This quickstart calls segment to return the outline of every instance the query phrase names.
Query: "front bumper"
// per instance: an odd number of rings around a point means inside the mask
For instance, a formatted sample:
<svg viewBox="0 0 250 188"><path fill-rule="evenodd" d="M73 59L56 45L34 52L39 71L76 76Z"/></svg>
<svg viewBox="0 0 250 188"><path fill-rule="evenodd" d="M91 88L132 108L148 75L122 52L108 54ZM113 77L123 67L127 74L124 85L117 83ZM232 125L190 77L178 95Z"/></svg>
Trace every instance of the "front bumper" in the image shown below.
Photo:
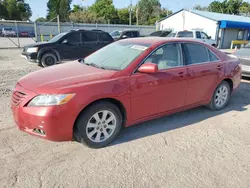
<svg viewBox="0 0 250 188"><path fill-rule="evenodd" d="M73 127L76 116L70 112L69 112L67 104L59 106L43 107L26 107L27 103L38 94L29 90L25 89L18 84L17 85L12 96L11 107L14 119L19 129L30 134L46 139L53 141L71 141L73 138Z"/></svg>
<svg viewBox="0 0 250 188"><path fill-rule="evenodd" d="M37 59L37 53L32 53L22 52L21 56L28 60L28 61L33 62L38 62Z"/></svg>

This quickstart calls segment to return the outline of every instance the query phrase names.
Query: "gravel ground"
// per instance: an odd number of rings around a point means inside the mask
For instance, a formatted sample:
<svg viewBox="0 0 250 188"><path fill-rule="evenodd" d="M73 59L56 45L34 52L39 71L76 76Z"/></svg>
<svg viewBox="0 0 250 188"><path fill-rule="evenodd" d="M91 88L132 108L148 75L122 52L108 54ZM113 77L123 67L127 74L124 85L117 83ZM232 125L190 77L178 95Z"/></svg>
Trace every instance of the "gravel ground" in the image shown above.
<svg viewBox="0 0 250 188"><path fill-rule="evenodd" d="M234 93L227 108L219 112L213 112L204 107L194 109L145 123L123 130L120 136L111 146L99 150L91 149L74 142L56 143L40 139L18 131L12 119L9 102L10 102L11 89L19 78L29 72L39 69L36 65L27 63L24 59L20 58L20 50L0 50L0 168L0 187L18 187L23 188L46 187L81 187L86 188L90 187L125 188L153 187L172 188L223 188L250 188L250 182L250 118L249 114L250 102L250 81L243 80L239 90Z"/></svg>

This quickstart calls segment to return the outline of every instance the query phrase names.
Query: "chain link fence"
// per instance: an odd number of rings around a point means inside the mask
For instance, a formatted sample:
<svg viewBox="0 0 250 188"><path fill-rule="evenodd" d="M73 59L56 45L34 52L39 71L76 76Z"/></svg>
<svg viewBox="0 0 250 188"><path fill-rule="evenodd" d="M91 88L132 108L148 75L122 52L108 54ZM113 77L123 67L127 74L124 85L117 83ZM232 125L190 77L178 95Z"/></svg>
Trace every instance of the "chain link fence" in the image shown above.
<svg viewBox="0 0 250 188"><path fill-rule="evenodd" d="M61 32L67 32L73 29L82 29L91 30L96 29L105 31L110 33L115 30L127 30L129 29L138 30L142 36L148 35L156 30L156 26L146 26L126 25L104 24L99 24L77 23L64 23L56 22L56 18L50 21L42 23L37 22L9 21L0 20L0 49L7 48L21 48L29 44L36 42L48 41L48 40L56 35Z"/></svg>

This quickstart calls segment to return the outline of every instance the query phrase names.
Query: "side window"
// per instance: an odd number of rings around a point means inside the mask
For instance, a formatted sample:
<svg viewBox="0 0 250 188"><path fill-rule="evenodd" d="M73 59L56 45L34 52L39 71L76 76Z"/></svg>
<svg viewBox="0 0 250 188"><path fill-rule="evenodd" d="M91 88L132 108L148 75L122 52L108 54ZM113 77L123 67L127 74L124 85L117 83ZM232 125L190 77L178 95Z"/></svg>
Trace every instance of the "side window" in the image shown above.
<svg viewBox="0 0 250 188"><path fill-rule="evenodd" d="M112 41L112 38L106 33L102 33L99 35L100 41L108 41L108 42Z"/></svg>
<svg viewBox="0 0 250 188"><path fill-rule="evenodd" d="M125 32L124 35L125 35L129 38L133 37L132 36L132 32Z"/></svg>
<svg viewBox="0 0 250 188"><path fill-rule="evenodd" d="M204 39L208 39L208 35L206 33L202 32L201 33L201 38Z"/></svg>
<svg viewBox="0 0 250 188"><path fill-rule="evenodd" d="M80 33L79 32L75 32L73 33L69 33L71 34L67 35L65 39L67 39L69 44L77 44L81 42L80 37Z"/></svg>
<svg viewBox="0 0 250 188"><path fill-rule="evenodd" d="M196 31L196 38L202 39L201 38L201 33L198 31Z"/></svg>
<svg viewBox="0 0 250 188"><path fill-rule="evenodd" d="M215 61L219 61L219 57L218 59L217 57L214 53L209 50L208 49L209 55L209 57L211 62Z"/></svg>
<svg viewBox="0 0 250 188"><path fill-rule="evenodd" d="M210 62L210 59L208 55L208 51L207 48L202 45L198 44L190 43L185 43L187 44L183 44L184 55L186 64L188 65L197 64L205 62Z"/></svg>
<svg viewBox="0 0 250 188"><path fill-rule="evenodd" d="M158 49L146 59L144 63L146 63L150 62L158 65L159 70L169 69L170 68L182 66L181 54L179 44L173 43L171 44L167 44L162 47Z"/></svg>
<svg viewBox="0 0 250 188"><path fill-rule="evenodd" d="M139 33L135 31L136 32L132 32L134 38L135 37L139 37Z"/></svg>
<svg viewBox="0 0 250 188"><path fill-rule="evenodd" d="M83 41L86 42L94 42L98 41L98 37L95 33L91 32L84 32L82 33L83 35Z"/></svg>

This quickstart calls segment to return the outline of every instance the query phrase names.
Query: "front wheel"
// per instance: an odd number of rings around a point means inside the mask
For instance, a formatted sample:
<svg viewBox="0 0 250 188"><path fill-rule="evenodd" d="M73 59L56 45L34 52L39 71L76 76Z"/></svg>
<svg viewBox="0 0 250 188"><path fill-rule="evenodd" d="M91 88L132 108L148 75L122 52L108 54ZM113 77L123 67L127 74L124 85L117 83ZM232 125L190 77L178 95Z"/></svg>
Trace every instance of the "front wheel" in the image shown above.
<svg viewBox="0 0 250 188"><path fill-rule="evenodd" d="M50 53L47 53L42 56L40 65L44 67L46 67L54 65L57 63L57 58L54 54Z"/></svg>
<svg viewBox="0 0 250 188"><path fill-rule="evenodd" d="M103 101L95 103L86 109L79 117L75 125L74 130L74 135L76 140L92 148L99 148L107 146L110 143L117 137L121 129L122 125L122 115L118 107L110 102Z"/></svg>
<svg viewBox="0 0 250 188"><path fill-rule="evenodd" d="M231 92L230 86L229 86L228 82L224 81L215 89L213 96L208 107L213 110L220 110L224 108L227 104L230 98Z"/></svg>

